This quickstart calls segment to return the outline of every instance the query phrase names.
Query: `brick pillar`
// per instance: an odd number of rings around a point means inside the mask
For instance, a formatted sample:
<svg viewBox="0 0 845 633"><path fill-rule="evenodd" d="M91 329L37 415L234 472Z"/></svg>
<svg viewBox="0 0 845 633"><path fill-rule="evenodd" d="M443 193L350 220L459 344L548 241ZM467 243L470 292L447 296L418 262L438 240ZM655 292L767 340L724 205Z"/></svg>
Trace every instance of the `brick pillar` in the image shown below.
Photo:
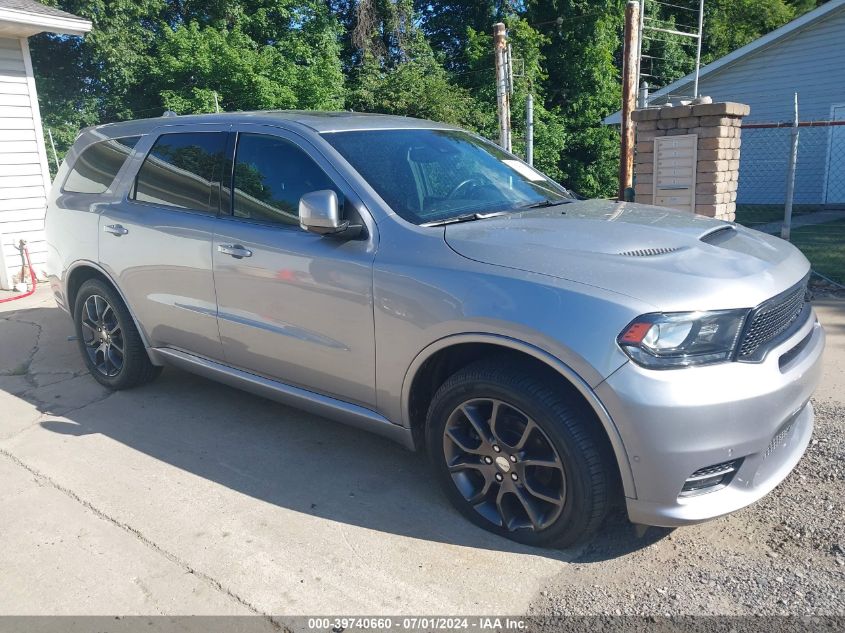
<svg viewBox="0 0 845 633"><path fill-rule="evenodd" d="M735 220L736 196L739 172L741 121L751 111L748 105L730 102L693 105L669 106L635 111L632 117L636 124L635 189L636 201L647 204L654 204L654 155L656 138L667 136L696 135L695 213L730 221Z"/></svg>

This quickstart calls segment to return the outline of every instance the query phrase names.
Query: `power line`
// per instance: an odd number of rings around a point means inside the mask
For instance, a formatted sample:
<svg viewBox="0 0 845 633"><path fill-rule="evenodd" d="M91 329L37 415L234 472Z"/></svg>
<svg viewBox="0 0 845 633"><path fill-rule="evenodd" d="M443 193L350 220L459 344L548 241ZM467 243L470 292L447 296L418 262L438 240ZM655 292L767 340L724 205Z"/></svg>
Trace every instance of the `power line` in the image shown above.
<svg viewBox="0 0 845 633"><path fill-rule="evenodd" d="M690 29L695 29L696 27L687 24L681 23L677 23L670 20L663 19L646 16L644 19L651 22L656 22L663 26L671 28L672 27L680 27Z"/></svg>
<svg viewBox="0 0 845 633"><path fill-rule="evenodd" d="M697 44L696 40L691 39L689 40L673 40L644 35L643 39L647 41L652 41L672 44L693 45Z"/></svg>
<svg viewBox="0 0 845 633"><path fill-rule="evenodd" d="M695 13L699 12L697 8L688 7L669 3L658 0L650 0L658 5L660 5L678 9L689 11Z"/></svg>

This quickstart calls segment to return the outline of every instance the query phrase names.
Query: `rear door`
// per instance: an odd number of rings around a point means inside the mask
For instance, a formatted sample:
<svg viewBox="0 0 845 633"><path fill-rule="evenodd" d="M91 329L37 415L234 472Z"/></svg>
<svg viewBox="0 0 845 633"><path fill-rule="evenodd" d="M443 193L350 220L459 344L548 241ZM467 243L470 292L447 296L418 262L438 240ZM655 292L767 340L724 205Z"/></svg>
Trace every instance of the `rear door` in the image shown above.
<svg viewBox="0 0 845 633"><path fill-rule="evenodd" d="M318 150L294 133L267 126L234 125L237 136L231 196L227 192L213 251L220 334L228 364L290 384L366 406L375 404L375 347L373 318L372 267L376 241L375 229L358 198ZM298 221L298 202L303 193L332 188L343 205L347 220L371 222L360 238L344 241L302 231Z"/></svg>
<svg viewBox="0 0 845 633"><path fill-rule="evenodd" d="M216 318L216 306L212 266L212 239L219 207L221 175L226 158L228 127L202 125L184 126L174 125L161 128L138 143L132 169L128 170L123 188L126 192L119 201L105 206L100 217L99 261L117 280L151 345L155 347L171 347L213 359L223 359Z"/></svg>

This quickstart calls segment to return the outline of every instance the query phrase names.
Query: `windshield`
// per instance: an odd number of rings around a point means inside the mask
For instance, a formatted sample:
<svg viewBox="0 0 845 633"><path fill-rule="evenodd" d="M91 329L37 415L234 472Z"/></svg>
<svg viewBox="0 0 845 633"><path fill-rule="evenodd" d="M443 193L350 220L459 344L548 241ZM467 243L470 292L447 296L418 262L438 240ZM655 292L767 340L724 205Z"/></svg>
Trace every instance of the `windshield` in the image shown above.
<svg viewBox="0 0 845 633"><path fill-rule="evenodd" d="M502 150L497 146L463 131L423 129L375 130L325 133L324 138L358 171L397 214L414 224L424 224L470 214L483 214L569 201L574 197L558 184Z"/></svg>

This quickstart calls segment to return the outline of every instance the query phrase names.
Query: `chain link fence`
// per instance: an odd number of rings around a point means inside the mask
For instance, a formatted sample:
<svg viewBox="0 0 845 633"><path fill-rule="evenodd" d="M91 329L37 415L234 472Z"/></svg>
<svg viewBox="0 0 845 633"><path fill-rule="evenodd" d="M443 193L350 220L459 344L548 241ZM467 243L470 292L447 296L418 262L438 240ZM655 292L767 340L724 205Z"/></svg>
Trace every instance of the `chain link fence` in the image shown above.
<svg viewBox="0 0 845 633"><path fill-rule="evenodd" d="M792 193L793 211L796 215L826 209L845 209L845 121L800 122L796 129L791 123L750 123L742 126L742 148L737 202L739 220L744 215L751 223L776 221L783 218L784 209L788 201L792 154L792 135L797 134L797 154L794 166L794 189Z"/></svg>
<svg viewBox="0 0 845 633"><path fill-rule="evenodd" d="M845 282L845 120L800 122L797 126L791 123L747 123L742 126L742 142L736 216L737 222L787 237L805 253L818 276L840 289ZM791 230L780 226L789 205L792 209Z"/></svg>

